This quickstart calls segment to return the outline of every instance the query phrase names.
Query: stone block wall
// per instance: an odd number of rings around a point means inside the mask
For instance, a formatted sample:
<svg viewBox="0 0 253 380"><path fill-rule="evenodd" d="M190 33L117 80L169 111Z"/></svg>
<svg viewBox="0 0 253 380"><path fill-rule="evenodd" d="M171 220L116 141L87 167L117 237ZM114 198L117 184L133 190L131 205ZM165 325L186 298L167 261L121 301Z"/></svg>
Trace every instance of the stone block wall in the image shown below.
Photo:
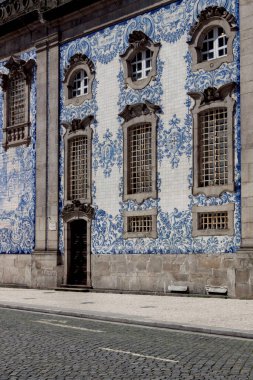
<svg viewBox="0 0 253 380"><path fill-rule="evenodd" d="M189 287L189 292L193 294L206 294L205 286L220 287L226 287L228 290L228 296L232 298L253 298L253 253L244 253L235 255L233 254L186 254L151 255L147 254L143 255L138 254L130 255L125 254L121 255L93 255L92 258L93 287L97 289L111 289L135 291L148 291L168 293L168 285L185 285Z"/></svg>

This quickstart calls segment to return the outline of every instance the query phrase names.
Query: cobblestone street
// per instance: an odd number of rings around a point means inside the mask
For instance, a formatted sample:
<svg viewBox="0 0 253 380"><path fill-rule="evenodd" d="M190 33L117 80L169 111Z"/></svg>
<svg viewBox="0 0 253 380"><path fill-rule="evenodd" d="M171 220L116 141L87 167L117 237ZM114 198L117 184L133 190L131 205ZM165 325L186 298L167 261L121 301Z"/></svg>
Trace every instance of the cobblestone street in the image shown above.
<svg viewBox="0 0 253 380"><path fill-rule="evenodd" d="M1 309L0 318L0 337L1 345L0 368L0 380L24 380L31 379L35 380L66 379L104 379L108 380L131 379L216 380L220 379L239 380L253 380L253 341L235 338L227 338L128 325L103 322L20 311Z"/></svg>

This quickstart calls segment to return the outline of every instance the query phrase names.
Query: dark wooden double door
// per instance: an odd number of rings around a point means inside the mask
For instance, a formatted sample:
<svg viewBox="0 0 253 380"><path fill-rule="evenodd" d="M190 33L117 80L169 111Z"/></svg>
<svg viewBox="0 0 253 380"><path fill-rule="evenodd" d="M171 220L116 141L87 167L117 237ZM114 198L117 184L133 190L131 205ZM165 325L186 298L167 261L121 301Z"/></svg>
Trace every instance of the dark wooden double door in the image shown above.
<svg viewBox="0 0 253 380"><path fill-rule="evenodd" d="M70 238L71 236L69 258L70 262L68 268L69 268L68 275L68 283L71 285L87 285L87 226L87 222L81 219L71 222L70 227Z"/></svg>

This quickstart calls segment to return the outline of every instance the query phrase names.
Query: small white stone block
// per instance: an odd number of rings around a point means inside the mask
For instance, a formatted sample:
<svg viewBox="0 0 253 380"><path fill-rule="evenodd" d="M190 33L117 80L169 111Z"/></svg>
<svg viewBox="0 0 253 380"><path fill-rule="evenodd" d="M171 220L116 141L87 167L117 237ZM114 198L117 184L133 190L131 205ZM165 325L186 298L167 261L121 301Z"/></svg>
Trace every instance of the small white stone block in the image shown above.
<svg viewBox="0 0 253 380"><path fill-rule="evenodd" d="M168 287L168 291L171 292L187 292L188 290L188 286L180 285L169 285Z"/></svg>
<svg viewBox="0 0 253 380"><path fill-rule="evenodd" d="M227 294L228 289L226 288L228 287L224 287L210 286L206 286L205 288L207 293L210 294L210 293L223 294Z"/></svg>

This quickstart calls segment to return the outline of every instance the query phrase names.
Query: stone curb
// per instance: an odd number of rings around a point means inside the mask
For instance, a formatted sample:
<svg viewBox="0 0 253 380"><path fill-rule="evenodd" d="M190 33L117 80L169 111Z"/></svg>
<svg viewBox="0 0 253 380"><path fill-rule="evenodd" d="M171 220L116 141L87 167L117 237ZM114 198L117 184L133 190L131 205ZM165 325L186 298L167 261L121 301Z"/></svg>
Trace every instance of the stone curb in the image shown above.
<svg viewBox="0 0 253 380"><path fill-rule="evenodd" d="M49 309L36 307L22 306L13 304L13 305L4 304L0 303L0 308L24 311L58 315L63 316L75 317L79 318L118 323L128 324L140 326L158 328L181 331L214 335L239 338L249 339L253 339L253 331L249 330L244 331L242 330L235 330L223 328L217 328L205 326L201 326L183 324L171 322L170 323L162 322L151 322L141 321L137 319L132 318L134 319L119 317L103 316L96 314L83 313L71 311L56 309Z"/></svg>

